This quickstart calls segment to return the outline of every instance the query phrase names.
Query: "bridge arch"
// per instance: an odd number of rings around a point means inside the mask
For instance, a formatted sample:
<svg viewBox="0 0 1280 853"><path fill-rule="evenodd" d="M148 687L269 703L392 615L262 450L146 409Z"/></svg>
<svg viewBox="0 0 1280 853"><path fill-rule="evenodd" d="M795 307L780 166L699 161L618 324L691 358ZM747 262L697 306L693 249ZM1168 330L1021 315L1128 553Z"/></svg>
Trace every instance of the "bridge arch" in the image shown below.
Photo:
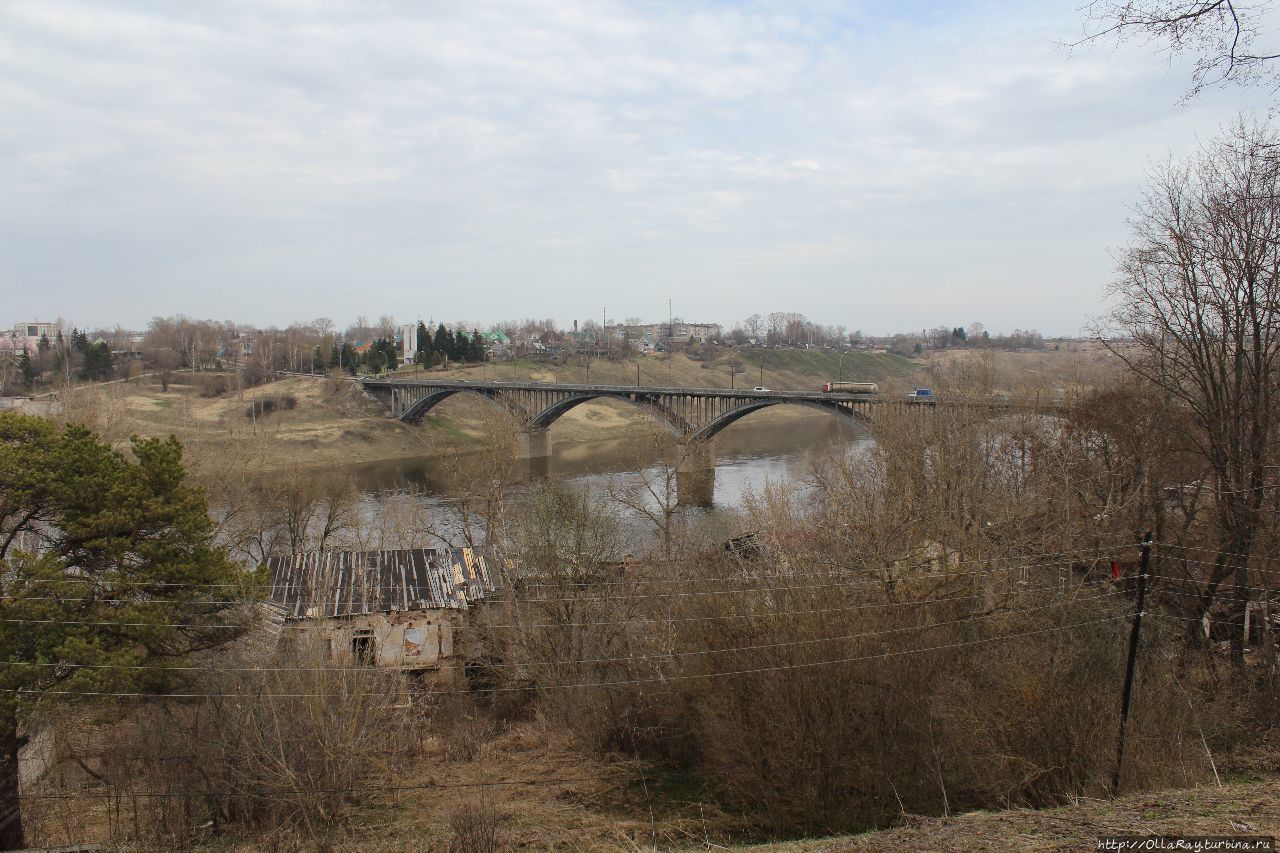
<svg viewBox="0 0 1280 853"><path fill-rule="evenodd" d="M530 427L542 429L548 428L557 420L571 410L584 403L599 399L618 400L639 409L654 418L678 438L688 435L692 431L688 423L682 418L662 405L650 400L638 398L634 395L614 392L583 392L556 402L531 416L529 423Z"/></svg>
<svg viewBox="0 0 1280 853"><path fill-rule="evenodd" d="M462 392L469 392L475 396L480 398L490 405L508 415L516 414L498 398L481 388L457 387L453 388L441 388L430 392L412 403L398 418L403 422L418 422L431 410L449 397Z"/></svg>
<svg viewBox="0 0 1280 853"><path fill-rule="evenodd" d="M711 438L730 425L752 413L775 405L800 405L836 415L865 426L871 425L871 418L866 414L849 407L840 405L837 401L773 399L757 399L720 415L689 436L691 441L703 441Z"/></svg>

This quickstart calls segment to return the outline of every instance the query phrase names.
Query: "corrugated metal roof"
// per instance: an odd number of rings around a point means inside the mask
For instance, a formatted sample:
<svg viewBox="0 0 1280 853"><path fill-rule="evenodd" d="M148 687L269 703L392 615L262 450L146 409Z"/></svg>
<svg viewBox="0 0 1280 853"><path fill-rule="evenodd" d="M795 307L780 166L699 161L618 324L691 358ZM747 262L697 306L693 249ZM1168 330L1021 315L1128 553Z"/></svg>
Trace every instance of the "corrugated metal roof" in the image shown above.
<svg viewBox="0 0 1280 853"><path fill-rule="evenodd" d="M288 619L336 617L381 612L439 609L464 609L496 589L497 576L495 559L484 549L457 548L453 549L423 549L358 552L311 551L267 560L272 576L271 603L282 607Z"/></svg>

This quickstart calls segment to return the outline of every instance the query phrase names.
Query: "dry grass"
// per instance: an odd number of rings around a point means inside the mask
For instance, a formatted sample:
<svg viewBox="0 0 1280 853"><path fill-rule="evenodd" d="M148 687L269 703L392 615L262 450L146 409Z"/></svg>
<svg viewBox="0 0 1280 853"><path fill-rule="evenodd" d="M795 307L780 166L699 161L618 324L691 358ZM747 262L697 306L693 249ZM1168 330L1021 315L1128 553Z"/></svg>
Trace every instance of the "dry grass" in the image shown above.
<svg viewBox="0 0 1280 853"><path fill-rule="evenodd" d="M1061 394L1068 394L1076 390L1105 384L1106 377L1118 369L1119 365L1115 357L1098 342L1068 342L1060 345L1060 349L1048 349L1040 351L1004 351L969 349L946 350L930 354L925 372L932 381L940 374L962 370L970 372L977 370L983 373L983 382L995 392L1018 395L1030 390L1047 390Z"/></svg>
<svg viewBox="0 0 1280 853"><path fill-rule="evenodd" d="M452 735L448 728L427 738L413 766L384 778L385 792L372 794L353 814L342 837L331 840L335 851L375 851L474 849L456 846L460 834L496 835L502 844L497 849L635 850L639 847L666 849L701 845L708 839L722 845L746 836L739 822L717 810L709 798L699 803L696 792L642 762L604 759L575 745L571 734L544 719L534 719L491 732L486 746L467 760L447 744ZM256 839L238 839L233 849L251 851L273 849ZM546 780L536 784L510 784L530 780Z"/></svg>
<svg viewBox="0 0 1280 853"><path fill-rule="evenodd" d="M1083 801L1077 805L1040 811L1018 809L996 812L978 812L947 819L903 817L903 825L895 829L844 838L759 846L752 850L800 853L819 851L984 851L1027 850L1048 851L1092 849L1098 837L1122 834L1204 836L1280 836L1280 777L1261 782L1158 792L1108 801Z"/></svg>
<svg viewBox="0 0 1280 853"><path fill-rule="evenodd" d="M177 435L188 450L188 461L197 476L216 470L219 476L229 460L241 460L256 471L326 466L459 453L480 449L493 409L470 395L458 395L417 425L407 425L389 418L385 409L359 392L351 383L308 378L291 378L215 397L205 397L208 375L175 374L166 393L153 378L79 389L66 398L66 419L87 422L112 442L124 442L129 435ZM572 409L552 428L558 445L642 435L654 424L650 416L618 401L597 401ZM639 359L645 382L708 387L728 387L728 372L676 355L668 376L666 360ZM553 370L545 366L522 363L515 368L475 366L432 372L432 377L473 379L535 378L544 381L583 381L585 365ZM592 361L591 381L631 385L635 380L636 361L610 362ZM812 388L824 378L797 369L765 371L764 382L774 388ZM778 426L823 416L795 407L776 407L751 418L753 426ZM255 401L290 398L297 399L296 407L255 418L245 415ZM754 385L760 378L755 373L737 378L738 385ZM885 371L903 369L896 359Z"/></svg>
<svg viewBox="0 0 1280 853"><path fill-rule="evenodd" d="M388 787L354 809L347 829L332 841L334 851L448 850L458 835L460 816L483 806L507 849L619 850L737 847L752 838L747 826L719 810L688 781L634 761L606 760L575 746L570 734L540 719L513 724L493 734L485 751L472 760L449 759L444 735L428 738L413 769L381 780ZM948 819L901 814L894 829L858 835L748 846L750 850L802 853L873 850L1080 850L1102 834L1280 835L1280 778L1269 776L1261 781L1146 793L1112 801L1086 800L1061 808L967 813ZM99 801L28 801L25 812L33 844L104 839L109 820L107 805ZM230 838L211 843L211 849L246 851L308 849L299 840ZM535 785L509 785L502 782L533 779L564 780ZM421 788L394 792L392 786Z"/></svg>

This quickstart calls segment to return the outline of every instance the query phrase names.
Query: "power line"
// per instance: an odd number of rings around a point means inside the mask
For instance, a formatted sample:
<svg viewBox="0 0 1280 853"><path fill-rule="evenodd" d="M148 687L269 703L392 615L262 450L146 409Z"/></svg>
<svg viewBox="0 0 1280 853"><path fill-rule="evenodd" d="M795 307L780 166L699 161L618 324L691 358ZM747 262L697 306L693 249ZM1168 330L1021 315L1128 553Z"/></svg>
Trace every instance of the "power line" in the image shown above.
<svg viewBox="0 0 1280 853"><path fill-rule="evenodd" d="M823 588L867 588L883 586L889 583L901 585L921 580L938 579L948 580L981 575L988 576L997 572L1025 571L1039 568L1060 567L1062 561L1054 560L1048 562L1014 566L994 567L987 571L957 572L933 572L912 574L886 579L868 579L864 577L853 580L772 587L741 586L723 589L670 591L651 593L627 591L611 597L552 597L508 599L523 603L570 603L611 602L659 598L697 597L747 593L778 592ZM131 605L144 604L176 604L181 605L226 606L254 604L255 600L164 599L160 598L130 599L123 598L2 595L0 601L45 601ZM318 604L328 601L328 595L317 595L314 599ZM295 588L300 584L281 584L272 588ZM603 582L598 585L618 585L627 582ZM665 579L663 583L676 583L680 579ZM593 584L569 584L569 586L596 586ZM555 587L555 584L541 584L536 586ZM823 573L834 577L836 573Z"/></svg>
<svg viewBox="0 0 1280 853"><path fill-rule="evenodd" d="M648 662L668 662L676 658L762 650L845 640L863 639L910 631L921 631L999 617L1040 611L1060 607L1063 601L1035 607L1001 610L922 625L904 626L876 631L735 647L679 651L661 655L630 655L625 657L572 659L549 661L539 661L537 665L560 666L611 663ZM63 667L73 670L192 671L216 673L279 672L377 672L375 667L206 667L187 665L107 664L72 664L55 662L0 661L0 666L29 667ZM1076 604L1095 602L1114 597L1120 593L1116 590L1110 590L1099 595L1083 598L1069 598L1067 603ZM518 668L518 665L490 663L487 668ZM964 596L952 600L961 600L977 596Z"/></svg>
<svg viewBox="0 0 1280 853"><path fill-rule="evenodd" d="M387 785L377 784L366 789L382 792L413 791L439 789L510 786L528 786L575 783L593 781L607 781L598 776L590 777L570 777L521 780L502 780L482 782L449 782L409 785ZM196 796L229 796L221 793L210 791L179 791L157 792L125 790L118 793L46 794L22 793L21 799L62 800L101 799L126 799L130 797L165 798ZM303 796L317 794L348 794L355 787L343 789L312 789L301 791L259 793L237 789L236 795L259 799L280 797L295 794Z"/></svg>
<svg viewBox="0 0 1280 853"><path fill-rule="evenodd" d="M1219 549L1199 547L1171 542L1156 542L1155 544L1162 547L1168 547L1182 550L1206 553L1215 555L1222 555L1230 557L1235 557L1258 558L1264 556L1254 552L1248 554L1244 554L1237 552L1221 552Z"/></svg>
<svg viewBox="0 0 1280 853"><path fill-rule="evenodd" d="M291 587L293 584L255 584L251 581L214 583L196 583L156 581L135 581L112 579L102 580L98 575L83 575L38 580L42 584L65 583L101 583L107 587L132 586L188 589L251 589L255 591L265 591ZM589 581L545 583L520 583L524 588L563 588L567 586L633 586L641 584L663 584L671 582L663 578L636 578L622 581ZM1051 558L1045 565L1056 563L1065 557L1136 545L1132 539L1125 537L1100 542L1094 545L1047 555L1035 556L1031 559ZM945 572L938 575L982 574L992 570L1007 570L989 564L1025 559L1025 555L978 557L949 563L951 567L980 564L987 565L989 569L970 572ZM834 576L859 569L850 567L842 562L806 554L805 562L821 565L841 566L842 572L830 573ZM639 565L680 565L687 561L676 559L642 560ZM791 577L798 573L767 573L762 577ZM805 572L811 576L818 573Z"/></svg>
<svg viewBox="0 0 1280 853"><path fill-rule="evenodd" d="M789 587L756 587L653 593L627 592L626 599L680 597L730 594L744 592L778 591L820 587L876 587L891 581L883 579L870 580L860 579L828 584L807 584ZM1060 565L1060 557L1047 562L1013 566L995 566L982 570L966 572L949 571L918 573L891 579L897 584L935 578L950 579L1003 572L1022 571ZM544 587L553 588L572 587L629 586L638 583L673 583L673 579L638 579L633 581L568 582L564 584L517 584L524 588ZM257 600L189 600L151 598L136 600L120 600L122 604L146 604L165 603L189 605L236 605L255 604ZM34 596L8 595L0 596L0 600L32 601L91 602L111 603L116 600L96 597L88 598L66 598L58 596ZM622 595L615 598L531 598L522 600L530 602L564 602L613 601L624 600ZM41 584L64 583L79 583L93 579L61 578L52 580L41 580ZM292 589L298 584L278 584L260 588L265 589ZM846 568L842 573L823 573L829 576L844 576L857 569ZM108 582L103 586L122 586L129 582ZM156 627L204 627L196 625L172 625ZM797 577L800 573L789 575L768 575L768 577ZM984 560L973 560L951 565L973 564ZM742 578L744 584L753 578ZM1064 552L1063 556L1080 552ZM1080 550L1094 552L1094 548ZM164 584L178 587L182 584Z"/></svg>
<svg viewBox="0 0 1280 853"><path fill-rule="evenodd" d="M953 600L948 598L921 602L910 601L900 602L860 603L844 606L790 610L773 610L766 612L755 612L676 617L647 617L628 619L628 624L672 624L692 622L721 621L736 619L760 619L784 616L842 612L888 607L911 606ZM95 620L73 620L0 618L0 623L29 624L54 624L111 627L158 627L196 629L248 630L254 625L233 625L219 624L122 622ZM525 630L539 628L595 627L617 624L616 618L602 621L494 624L450 625L451 630L491 631L496 630ZM342 618L370 615L370 613L353 613L331 618ZM616 599L601 599L615 603L625 603L629 600L621 597ZM1061 588L1061 584L1052 584L1037 589ZM406 613L431 613L437 611L402 611ZM960 600L977 594L953 597ZM576 599L565 599L563 601L572 602ZM518 598L514 603L522 603Z"/></svg>
<svg viewBox="0 0 1280 853"><path fill-rule="evenodd" d="M758 674L850 663L979 645L1082 627L1096 626L1128 618L1125 614L1089 621L946 644L902 650L892 650L874 654L791 664L782 664L737 670L674 674L653 678L637 678L569 683L535 684L488 688L486 692L517 692L559 689L604 688ZM264 698L330 698L335 694L319 693L156 693L100 691L43 690L40 695L146 699L208 699L212 698L235 699ZM386 697L385 693L358 694L342 693L344 699ZM472 689L445 691L429 691L428 695L473 694ZM26 692L16 688L7 688L2 692L17 693Z"/></svg>
<svg viewBox="0 0 1280 853"><path fill-rule="evenodd" d="M1164 575L1150 574L1147 577L1181 582L1186 583L1196 579L1182 578ZM1266 593L1273 593L1280 591L1275 588L1262 587L1247 585L1241 588L1251 591ZM1218 589L1233 590L1238 587L1233 583L1219 584ZM1160 590L1164 591L1167 588L1161 587Z"/></svg>

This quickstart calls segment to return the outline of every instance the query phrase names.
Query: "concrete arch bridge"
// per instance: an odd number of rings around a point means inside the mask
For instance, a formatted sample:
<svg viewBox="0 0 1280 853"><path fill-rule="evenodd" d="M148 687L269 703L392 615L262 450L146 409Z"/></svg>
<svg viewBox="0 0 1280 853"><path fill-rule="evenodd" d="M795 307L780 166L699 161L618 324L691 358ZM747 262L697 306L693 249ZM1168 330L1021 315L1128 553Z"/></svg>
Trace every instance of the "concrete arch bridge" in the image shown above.
<svg viewBox="0 0 1280 853"><path fill-rule="evenodd" d="M596 399L617 399L647 412L670 431L677 440L682 503L707 504L714 486L714 437L726 427L753 412L776 405L801 405L867 425L876 411L887 406L918 411L931 409L931 405L901 398L891 399L876 395L788 391L767 391L598 385L574 385L528 382L483 382L416 378L361 380L363 390L386 405L395 418L414 423L451 396L462 393L478 396L513 418L521 430L520 456L536 461L551 456L551 443L548 428L574 407Z"/></svg>

